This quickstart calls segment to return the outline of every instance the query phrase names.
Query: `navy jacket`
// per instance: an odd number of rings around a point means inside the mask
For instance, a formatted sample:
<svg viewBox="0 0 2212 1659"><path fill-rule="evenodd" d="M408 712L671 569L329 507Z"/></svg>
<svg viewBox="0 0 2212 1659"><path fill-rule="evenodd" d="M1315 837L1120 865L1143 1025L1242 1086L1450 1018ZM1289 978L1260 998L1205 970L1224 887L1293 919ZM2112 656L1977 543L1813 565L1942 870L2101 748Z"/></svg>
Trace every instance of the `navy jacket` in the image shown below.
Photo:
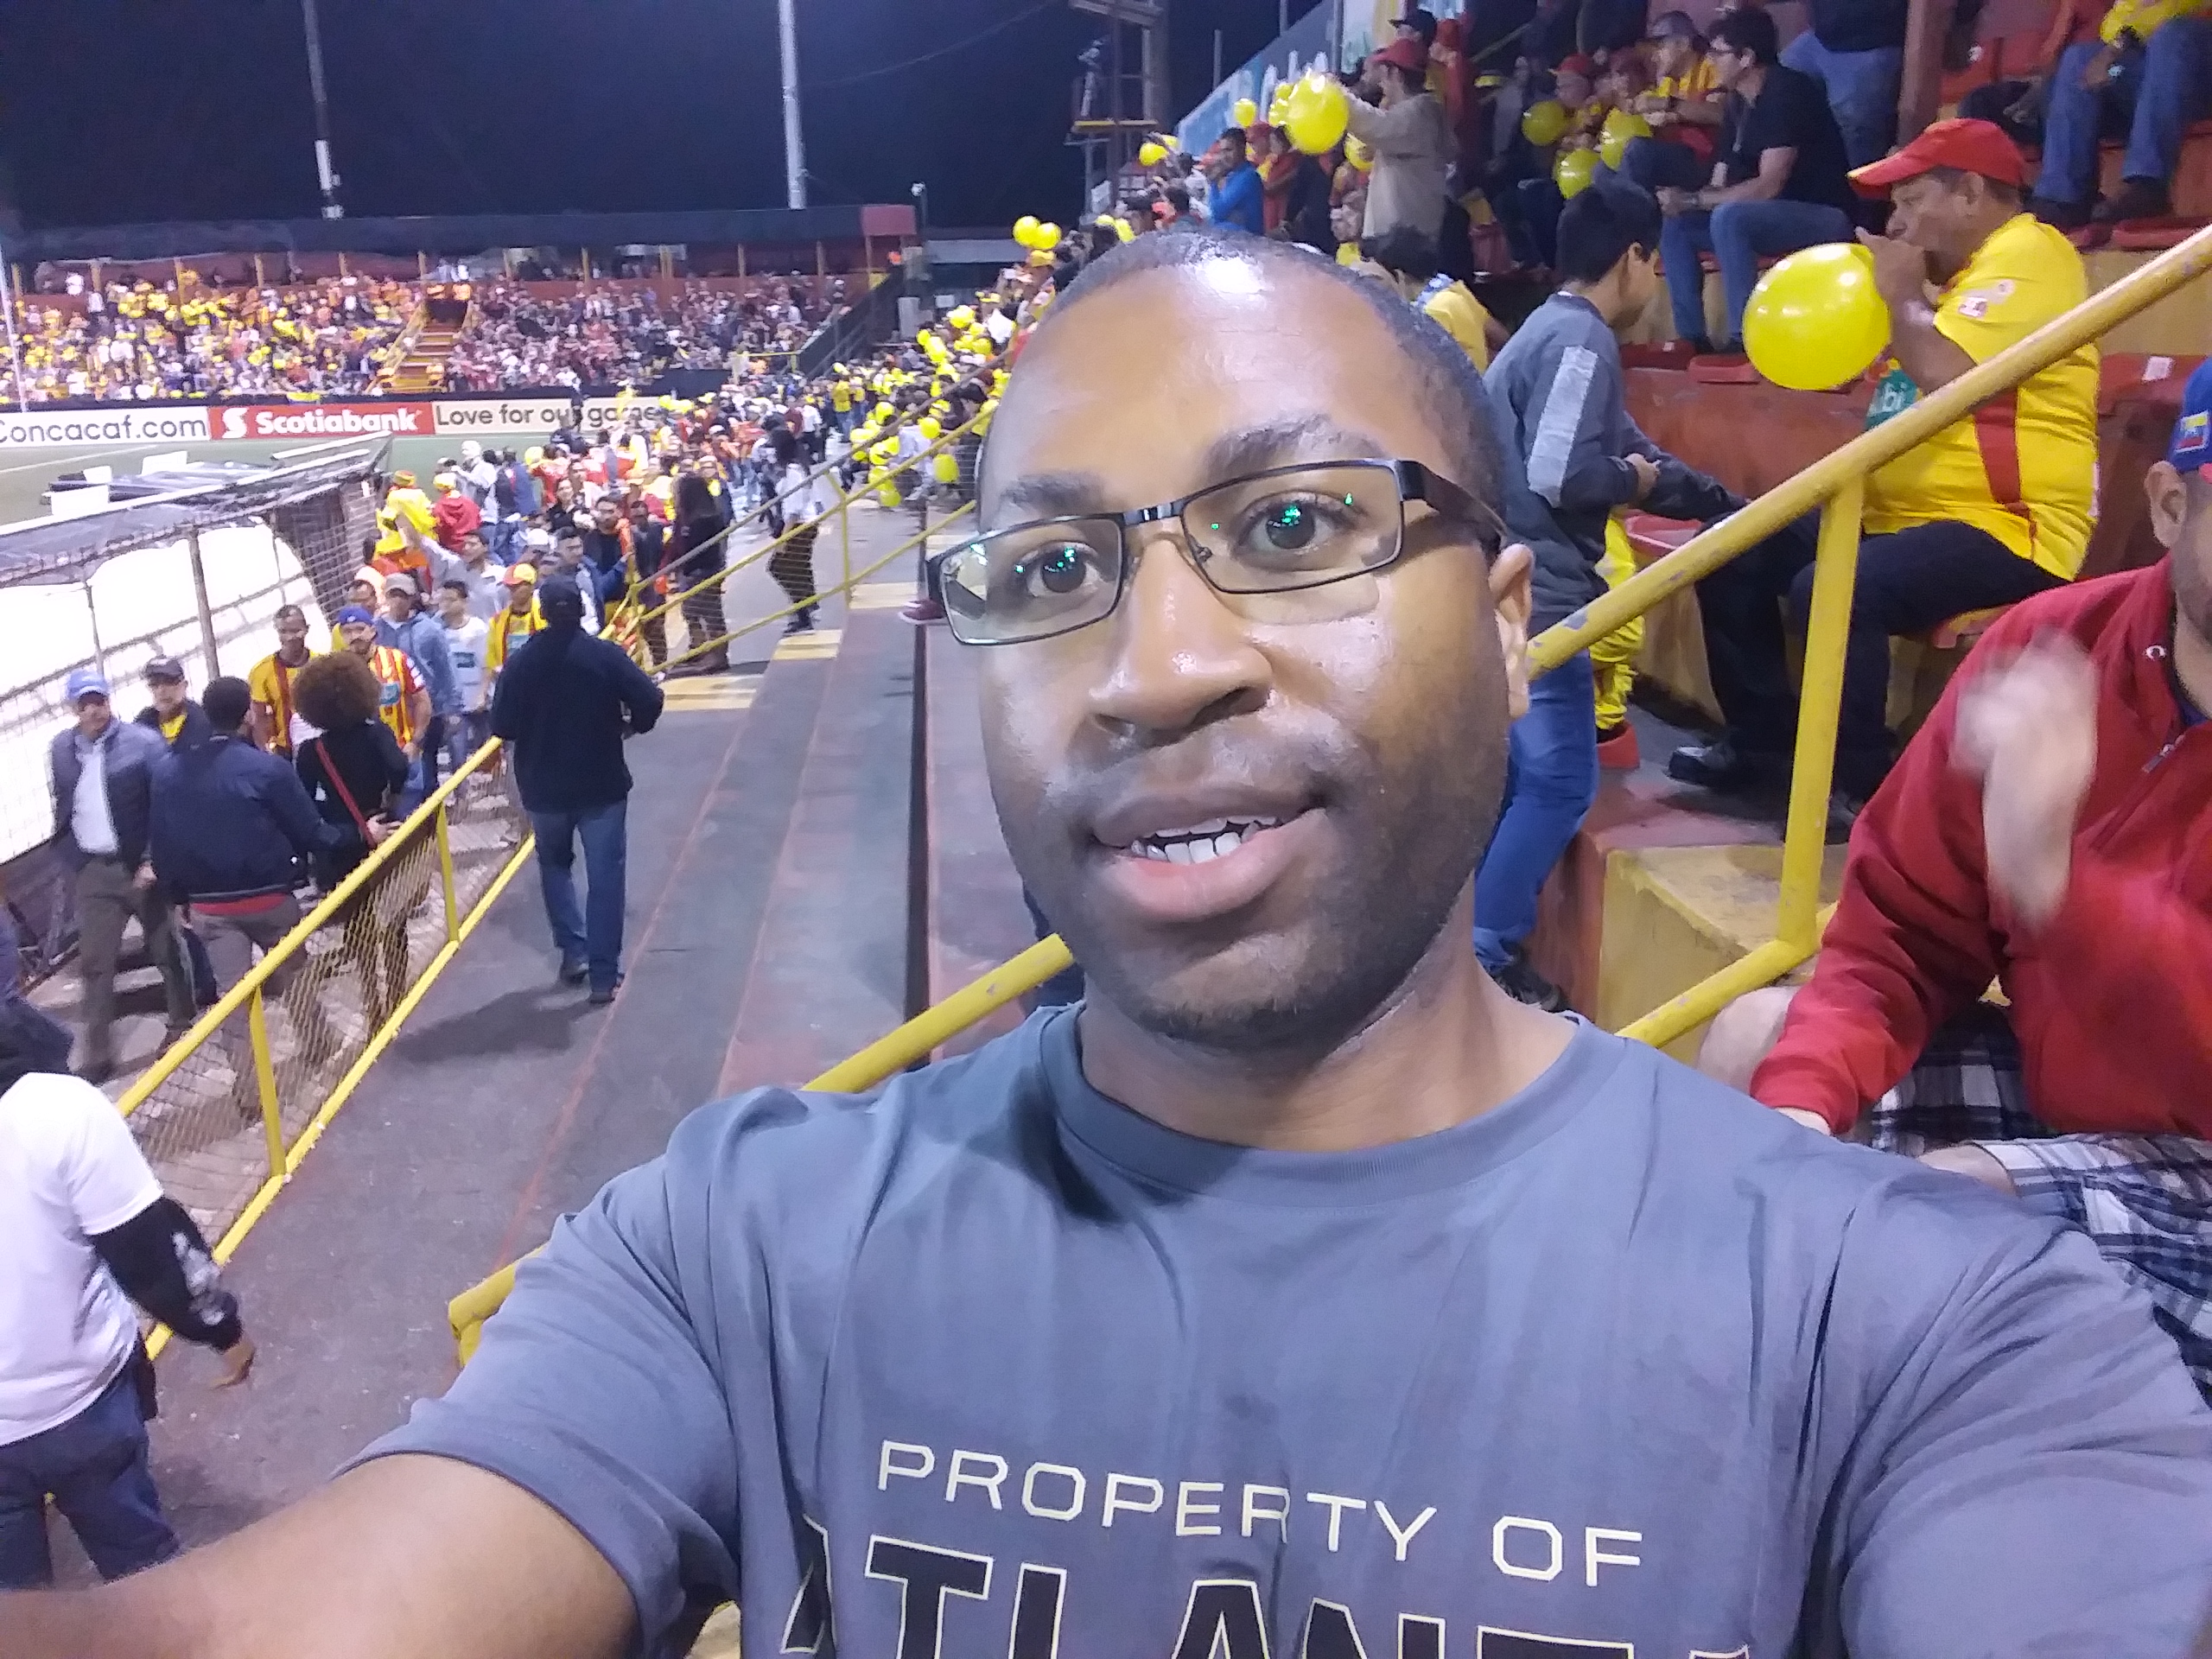
<svg viewBox="0 0 2212 1659"><path fill-rule="evenodd" d="M298 882L296 858L334 852L362 844L353 826L329 824L318 813L291 764L234 735L213 738L196 748L175 750L162 756L152 766L151 855L156 875L166 890L177 899L232 899L290 892Z"/></svg>
<svg viewBox="0 0 2212 1659"><path fill-rule="evenodd" d="M213 735L212 724L195 699L188 698L183 709L184 721L174 741L162 740L170 747L176 749L194 747ZM157 738L161 737L162 717L157 709L149 704L135 716L135 723L153 732Z"/></svg>
<svg viewBox="0 0 2212 1659"><path fill-rule="evenodd" d="M632 782L622 752L624 735L650 730L663 709L663 693L621 648L570 623L556 622L532 637L511 657L495 684L491 730L514 747L516 778L524 807L533 812L576 811L609 805L626 798Z"/></svg>
<svg viewBox="0 0 2212 1659"><path fill-rule="evenodd" d="M149 837L151 767L167 751L158 732L139 724L111 719L100 741L105 749L105 778L109 805L118 842L118 856L126 868L135 870L145 857ZM74 872L89 861L89 855L76 845L72 830L76 791L83 767L76 750L76 733L73 727L57 734L50 746L50 781L55 812L55 843L65 863Z"/></svg>

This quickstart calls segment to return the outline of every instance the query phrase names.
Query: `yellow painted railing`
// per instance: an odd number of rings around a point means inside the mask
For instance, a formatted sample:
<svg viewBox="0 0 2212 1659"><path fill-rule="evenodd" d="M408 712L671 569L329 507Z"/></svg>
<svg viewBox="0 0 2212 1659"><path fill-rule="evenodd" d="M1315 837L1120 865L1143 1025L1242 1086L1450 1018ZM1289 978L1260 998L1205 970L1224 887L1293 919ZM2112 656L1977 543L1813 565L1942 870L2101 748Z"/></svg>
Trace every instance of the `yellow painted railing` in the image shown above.
<svg viewBox="0 0 2212 1659"><path fill-rule="evenodd" d="M1531 674L1545 673L1813 510L1821 513L1774 938L1624 1028L1623 1034L1657 1046L1692 1031L1738 996L1787 974L1815 952L1824 919L1819 893L1865 480L1872 472L2212 269L2212 229L2207 229L2091 297L2082 305L1799 474L1541 635L1531 645ZM952 1035L1071 965L1071 954L1055 935L1015 957L805 1086L835 1092L865 1090L927 1055ZM512 1287L512 1264L453 1300L448 1314L464 1361L474 1351L481 1325Z"/></svg>
<svg viewBox="0 0 2212 1659"><path fill-rule="evenodd" d="M501 747L495 739L473 755L130 1085L118 1103L163 1185L218 1240L213 1254L226 1262L532 849L527 821L512 791L486 769ZM168 1333L156 1331L149 1346L158 1351Z"/></svg>

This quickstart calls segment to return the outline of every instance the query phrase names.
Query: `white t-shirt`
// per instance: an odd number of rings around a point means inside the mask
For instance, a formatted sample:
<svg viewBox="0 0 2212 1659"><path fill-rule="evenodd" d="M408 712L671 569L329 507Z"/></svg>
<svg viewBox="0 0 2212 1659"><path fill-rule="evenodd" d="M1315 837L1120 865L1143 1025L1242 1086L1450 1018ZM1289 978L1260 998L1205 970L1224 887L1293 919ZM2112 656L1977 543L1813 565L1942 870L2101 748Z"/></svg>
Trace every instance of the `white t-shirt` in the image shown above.
<svg viewBox="0 0 2212 1659"><path fill-rule="evenodd" d="M139 1332L134 1310L88 1240L124 1224L162 1197L162 1190L120 1113L96 1087L73 1077L35 1072L0 1094L0 1446L14 1443L66 1421L79 1413L118 1375L135 1351Z"/></svg>
<svg viewBox="0 0 2212 1659"><path fill-rule="evenodd" d="M468 615L459 628L444 622L447 643L464 709L474 713L483 709L486 681L486 660L489 635L488 623L479 616Z"/></svg>

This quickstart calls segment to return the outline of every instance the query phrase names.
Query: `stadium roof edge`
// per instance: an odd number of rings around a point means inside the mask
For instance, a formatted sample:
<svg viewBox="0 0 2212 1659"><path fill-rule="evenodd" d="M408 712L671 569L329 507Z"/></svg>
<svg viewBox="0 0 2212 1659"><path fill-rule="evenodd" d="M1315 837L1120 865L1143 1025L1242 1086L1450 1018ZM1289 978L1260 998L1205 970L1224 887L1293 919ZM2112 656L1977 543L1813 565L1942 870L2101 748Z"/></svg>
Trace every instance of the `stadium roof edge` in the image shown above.
<svg viewBox="0 0 2212 1659"><path fill-rule="evenodd" d="M417 217L186 221L33 230L10 238L6 254L14 262L153 259L219 253L289 252L472 253L495 247L606 247L632 244L723 245L909 238L916 232L912 204L870 204L685 212L442 215Z"/></svg>

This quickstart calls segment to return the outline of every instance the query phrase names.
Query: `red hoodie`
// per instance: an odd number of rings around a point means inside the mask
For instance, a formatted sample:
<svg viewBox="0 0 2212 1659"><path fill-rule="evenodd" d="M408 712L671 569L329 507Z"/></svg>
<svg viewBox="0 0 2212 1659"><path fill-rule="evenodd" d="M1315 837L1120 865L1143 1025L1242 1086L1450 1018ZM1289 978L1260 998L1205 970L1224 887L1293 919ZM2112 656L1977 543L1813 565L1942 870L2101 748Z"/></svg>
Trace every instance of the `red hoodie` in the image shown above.
<svg viewBox="0 0 2212 1659"><path fill-rule="evenodd" d="M1840 899L1812 976L1793 1003L1780 1041L1752 1077L1751 1092L1764 1103L1815 1110L1840 1133L1908 1071L1932 1033L2001 979L2024 1057L2027 1101L2039 1120L2060 1132L2176 1133L2212 1139L2212 721L2186 726L2169 660L2175 613L2168 566L2158 566L2053 590L2017 606L1990 629L1856 824ZM2056 916L2031 936L1988 890L1980 782L1951 765L1959 692L1969 676L2051 630L2070 633L2089 653L2100 677L2097 765L2075 830L2069 887Z"/></svg>

